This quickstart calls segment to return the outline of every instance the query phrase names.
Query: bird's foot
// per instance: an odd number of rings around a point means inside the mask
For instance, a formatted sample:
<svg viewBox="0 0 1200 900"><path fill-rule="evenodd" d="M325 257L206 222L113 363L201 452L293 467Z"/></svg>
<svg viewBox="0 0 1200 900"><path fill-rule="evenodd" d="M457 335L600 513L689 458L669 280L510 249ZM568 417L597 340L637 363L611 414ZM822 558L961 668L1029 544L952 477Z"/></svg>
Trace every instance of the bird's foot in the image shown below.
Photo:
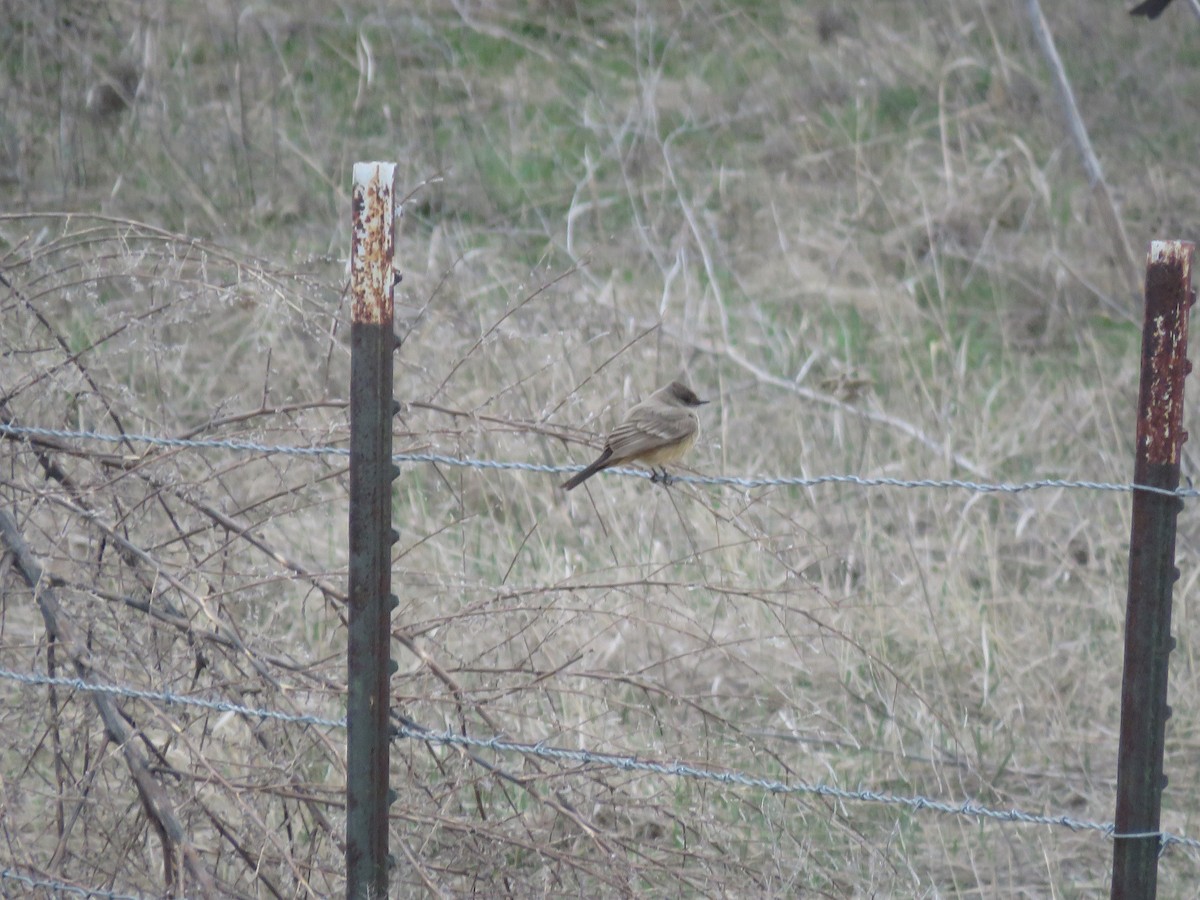
<svg viewBox="0 0 1200 900"><path fill-rule="evenodd" d="M666 486L670 485L674 479L664 468L658 470L652 469L651 479L652 483L660 483Z"/></svg>

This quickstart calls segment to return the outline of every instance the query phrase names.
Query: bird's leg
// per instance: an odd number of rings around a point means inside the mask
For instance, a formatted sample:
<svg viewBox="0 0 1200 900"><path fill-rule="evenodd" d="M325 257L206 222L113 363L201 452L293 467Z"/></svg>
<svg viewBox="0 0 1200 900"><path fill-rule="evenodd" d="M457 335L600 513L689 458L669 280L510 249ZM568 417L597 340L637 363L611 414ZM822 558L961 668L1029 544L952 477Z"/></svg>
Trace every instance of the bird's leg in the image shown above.
<svg viewBox="0 0 1200 900"><path fill-rule="evenodd" d="M667 487L672 481L672 477L663 466L658 470L652 470L652 482L660 483Z"/></svg>

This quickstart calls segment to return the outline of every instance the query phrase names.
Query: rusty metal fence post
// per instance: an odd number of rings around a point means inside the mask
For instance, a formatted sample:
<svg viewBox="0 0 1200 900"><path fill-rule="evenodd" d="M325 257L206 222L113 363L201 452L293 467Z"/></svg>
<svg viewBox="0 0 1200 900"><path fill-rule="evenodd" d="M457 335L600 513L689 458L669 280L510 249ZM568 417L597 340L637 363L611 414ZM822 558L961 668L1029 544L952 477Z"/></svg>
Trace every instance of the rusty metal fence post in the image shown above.
<svg viewBox="0 0 1200 900"><path fill-rule="evenodd" d="M352 321L351 330L350 451L347 800L346 853L348 899L386 898L388 885L389 722L390 630L390 548L395 539L391 524L393 351L397 348L393 324L395 165L386 163L357 163L353 169L351 275Z"/></svg>
<svg viewBox="0 0 1200 900"><path fill-rule="evenodd" d="M1165 727L1171 710L1167 704L1168 658L1174 643L1170 631L1173 584L1179 575L1175 567L1176 518L1183 502L1174 496L1137 489L1133 494L1127 605L1111 897L1115 900L1156 897L1160 823ZM1153 241L1147 261L1141 376L1138 406L1135 484L1172 492L1179 486L1180 448L1187 435L1182 429L1184 378L1192 368L1186 357L1189 310L1195 298L1190 284L1194 245L1178 241Z"/></svg>

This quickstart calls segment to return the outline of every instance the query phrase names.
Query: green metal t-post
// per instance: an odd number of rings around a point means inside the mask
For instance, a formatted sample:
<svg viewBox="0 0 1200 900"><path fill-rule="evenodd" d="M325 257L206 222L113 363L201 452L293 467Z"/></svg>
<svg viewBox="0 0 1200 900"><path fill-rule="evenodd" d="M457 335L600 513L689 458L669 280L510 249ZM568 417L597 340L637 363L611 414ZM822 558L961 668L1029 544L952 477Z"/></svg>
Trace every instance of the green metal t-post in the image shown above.
<svg viewBox="0 0 1200 900"><path fill-rule="evenodd" d="M350 453L347 796L346 853L348 900L376 900L388 896L388 864L390 612L391 485L392 477L393 352L396 347L393 322L395 165L384 163L359 163L354 166L352 191Z"/></svg>

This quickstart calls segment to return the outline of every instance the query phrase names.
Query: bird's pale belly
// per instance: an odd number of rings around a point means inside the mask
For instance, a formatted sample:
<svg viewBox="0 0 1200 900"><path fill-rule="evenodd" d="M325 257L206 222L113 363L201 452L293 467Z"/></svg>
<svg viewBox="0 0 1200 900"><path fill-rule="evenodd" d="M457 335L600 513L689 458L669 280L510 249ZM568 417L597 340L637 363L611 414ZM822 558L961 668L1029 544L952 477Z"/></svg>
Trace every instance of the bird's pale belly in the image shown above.
<svg viewBox="0 0 1200 900"><path fill-rule="evenodd" d="M696 441L695 433L676 443L653 449L639 456L635 460L649 466L654 466L677 462L689 451Z"/></svg>

